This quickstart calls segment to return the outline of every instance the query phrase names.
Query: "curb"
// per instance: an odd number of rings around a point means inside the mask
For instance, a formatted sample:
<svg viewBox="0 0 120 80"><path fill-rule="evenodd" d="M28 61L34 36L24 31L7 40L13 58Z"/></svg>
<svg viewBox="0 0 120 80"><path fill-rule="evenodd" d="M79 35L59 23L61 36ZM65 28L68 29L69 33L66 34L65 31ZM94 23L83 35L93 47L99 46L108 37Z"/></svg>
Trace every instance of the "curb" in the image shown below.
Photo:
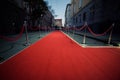
<svg viewBox="0 0 120 80"><path fill-rule="evenodd" d="M103 42L104 42L104 43L109 45L107 40L105 40L97 38L87 35L86 36L86 37L97 40ZM120 46L120 42L111 41L111 44L114 46ZM85 36L82 34L77 32L73 32L78 35ZM71 30L70 33L72 33Z"/></svg>

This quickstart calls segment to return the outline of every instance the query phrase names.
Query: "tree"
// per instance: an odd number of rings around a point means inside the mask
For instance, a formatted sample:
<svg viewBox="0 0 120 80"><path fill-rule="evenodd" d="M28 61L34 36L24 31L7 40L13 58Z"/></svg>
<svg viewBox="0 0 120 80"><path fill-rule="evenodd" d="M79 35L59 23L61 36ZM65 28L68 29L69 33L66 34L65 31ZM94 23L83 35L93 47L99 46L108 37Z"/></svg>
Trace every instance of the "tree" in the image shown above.
<svg viewBox="0 0 120 80"><path fill-rule="evenodd" d="M42 16L40 15L45 15L45 13L48 9L47 4L44 0L25 0L23 1L28 2L30 9L30 13L27 15L30 15L30 17L34 24L34 21L40 18Z"/></svg>

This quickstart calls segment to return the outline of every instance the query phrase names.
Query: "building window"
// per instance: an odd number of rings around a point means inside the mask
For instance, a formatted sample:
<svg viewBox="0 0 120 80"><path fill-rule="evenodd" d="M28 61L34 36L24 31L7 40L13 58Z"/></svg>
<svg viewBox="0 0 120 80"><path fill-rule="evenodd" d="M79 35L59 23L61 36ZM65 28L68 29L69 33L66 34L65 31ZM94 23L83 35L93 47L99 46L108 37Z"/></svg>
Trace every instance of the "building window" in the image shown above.
<svg viewBox="0 0 120 80"><path fill-rule="evenodd" d="M94 20L95 12L95 5L94 5L90 7L90 20Z"/></svg>
<svg viewBox="0 0 120 80"><path fill-rule="evenodd" d="M86 14L88 13L84 12L83 15L83 21L86 21Z"/></svg>
<svg viewBox="0 0 120 80"><path fill-rule="evenodd" d="M81 13L79 16L79 21L81 24Z"/></svg>
<svg viewBox="0 0 120 80"><path fill-rule="evenodd" d="M78 22L78 18L76 16L76 25Z"/></svg>
<svg viewBox="0 0 120 80"><path fill-rule="evenodd" d="M77 7L76 3L74 3L74 13L76 13L76 9Z"/></svg>
<svg viewBox="0 0 120 80"><path fill-rule="evenodd" d="M83 0L79 0L79 8L83 7L82 6L82 4Z"/></svg>

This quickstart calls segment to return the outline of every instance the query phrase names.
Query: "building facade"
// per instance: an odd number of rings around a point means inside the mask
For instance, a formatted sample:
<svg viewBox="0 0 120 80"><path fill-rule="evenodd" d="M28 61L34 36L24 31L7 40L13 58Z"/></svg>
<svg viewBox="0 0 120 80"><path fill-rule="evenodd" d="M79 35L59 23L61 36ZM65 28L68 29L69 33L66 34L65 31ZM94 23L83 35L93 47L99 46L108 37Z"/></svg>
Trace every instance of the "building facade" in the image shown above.
<svg viewBox="0 0 120 80"><path fill-rule="evenodd" d="M91 26L92 29L96 32L101 33L99 32L104 32L107 28L111 26L112 23L115 23L116 24L114 29L115 33L119 33L120 31L120 27L118 27L120 24L119 25L120 19L120 9L119 11L120 7L120 1L116 0L115 1L111 0L104 0L106 1L102 0L71 0L71 16L72 26L80 27L81 26L85 24L83 23L87 22L88 25Z"/></svg>
<svg viewBox="0 0 120 80"><path fill-rule="evenodd" d="M55 19L55 21L54 26L61 27L62 27L62 19Z"/></svg>
<svg viewBox="0 0 120 80"><path fill-rule="evenodd" d="M23 25L25 20L26 20L28 25L28 30L29 28L29 27L33 26L37 26L41 23L39 23L41 20L42 24L40 25L45 26L52 26L54 21L54 17L53 16L49 10L46 10L45 14L46 13L43 17L43 19L41 19L38 17L36 17L40 19L34 19L36 21L33 21L33 20L34 16L32 14L34 9L33 8L29 1L30 0L5 0L0 3L1 7L0 6L1 13L0 18L1 16L1 22L2 20L0 30L0 35L13 34L19 33L21 29L21 28ZM36 14L35 16L37 16Z"/></svg>
<svg viewBox="0 0 120 80"><path fill-rule="evenodd" d="M71 12L71 4L67 4L65 14L65 25L63 26L68 27L72 26L71 25L71 16L70 18Z"/></svg>
<svg viewBox="0 0 120 80"><path fill-rule="evenodd" d="M54 23L54 27L56 30L60 30L63 26L62 25L62 19L55 19Z"/></svg>
<svg viewBox="0 0 120 80"><path fill-rule="evenodd" d="M1 22L2 21L0 25L1 25L0 29L0 33L1 35L10 34L18 33L20 30L23 24L25 16L25 12L23 8L23 0L13 0L15 1L11 0L5 0L0 3L1 5L0 9L1 11L1 16L0 14L1 18Z"/></svg>
<svg viewBox="0 0 120 80"><path fill-rule="evenodd" d="M78 4L78 0L71 0L71 16L70 14L71 22L71 26L75 26L74 23L74 15L79 11Z"/></svg>
<svg viewBox="0 0 120 80"><path fill-rule="evenodd" d="M42 16L41 22L41 26L46 26L49 27L47 26L52 27L54 23L54 17L50 11L48 9L43 17Z"/></svg>

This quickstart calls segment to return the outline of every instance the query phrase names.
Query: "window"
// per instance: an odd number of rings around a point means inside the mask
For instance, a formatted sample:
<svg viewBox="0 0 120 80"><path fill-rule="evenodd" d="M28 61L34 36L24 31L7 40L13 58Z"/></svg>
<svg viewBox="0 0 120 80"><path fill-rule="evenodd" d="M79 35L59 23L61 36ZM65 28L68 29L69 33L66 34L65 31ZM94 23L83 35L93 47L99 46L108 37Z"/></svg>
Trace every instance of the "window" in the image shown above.
<svg viewBox="0 0 120 80"><path fill-rule="evenodd" d="M83 0L79 0L79 8L83 7L82 6L82 4Z"/></svg>
<svg viewBox="0 0 120 80"><path fill-rule="evenodd" d="M90 7L90 20L94 20L95 12L95 5L94 5Z"/></svg>
<svg viewBox="0 0 120 80"><path fill-rule="evenodd" d="M86 12L84 12L83 15L83 21L86 21Z"/></svg>
<svg viewBox="0 0 120 80"><path fill-rule="evenodd" d="M76 16L76 25L78 22L78 18Z"/></svg>
<svg viewBox="0 0 120 80"><path fill-rule="evenodd" d="M74 13L76 13L76 10L77 6L75 2L73 9L74 7Z"/></svg>
<svg viewBox="0 0 120 80"><path fill-rule="evenodd" d="M81 13L79 16L79 21L81 24Z"/></svg>

